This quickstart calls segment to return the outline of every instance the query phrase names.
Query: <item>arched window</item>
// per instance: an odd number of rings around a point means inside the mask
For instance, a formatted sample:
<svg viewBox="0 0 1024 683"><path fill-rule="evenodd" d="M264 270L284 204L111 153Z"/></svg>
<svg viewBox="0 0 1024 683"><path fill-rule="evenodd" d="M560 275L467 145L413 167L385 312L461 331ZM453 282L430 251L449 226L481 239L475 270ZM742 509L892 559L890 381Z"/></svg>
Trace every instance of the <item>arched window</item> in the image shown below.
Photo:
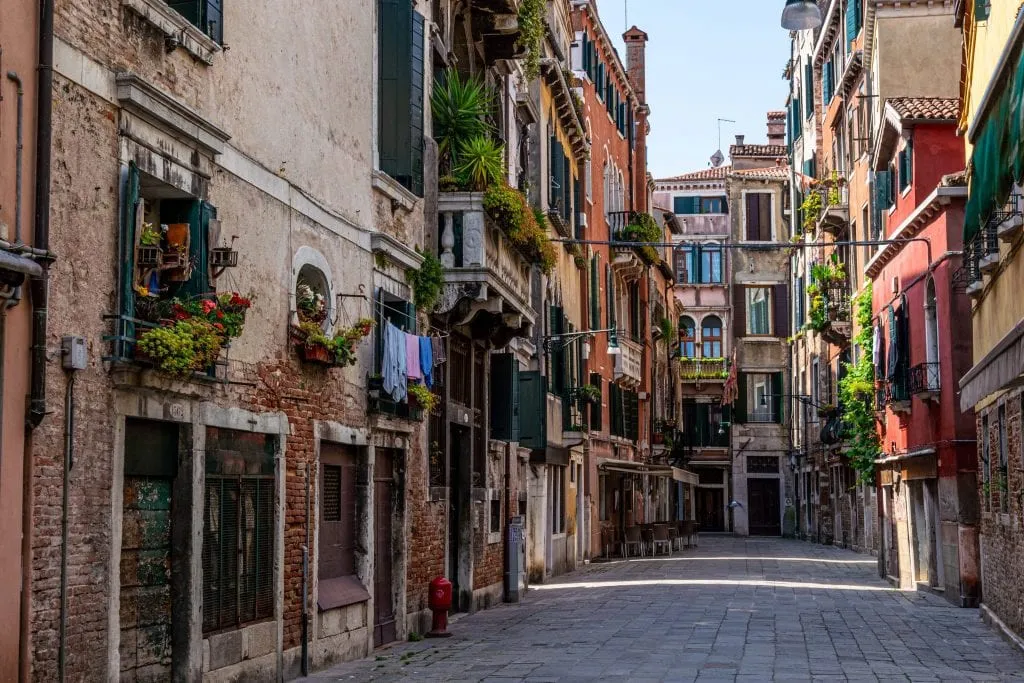
<svg viewBox="0 0 1024 683"><path fill-rule="evenodd" d="M681 357L686 358L696 358L696 325L694 320L688 316L682 316L679 321L680 353Z"/></svg>
<svg viewBox="0 0 1024 683"><path fill-rule="evenodd" d="M612 175L610 166L606 160L603 170L603 199L604 209L606 213L612 211L611 203L611 189Z"/></svg>
<svg viewBox="0 0 1024 683"><path fill-rule="evenodd" d="M939 363L938 348L938 326L936 292L933 278L929 278L926 285L925 306L925 320L926 362ZM931 365L929 369L929 383L933 374ZM937 368L934 373L937 377Z"/></svg>
<svg viewBox="0 0 1024 683"><path fill-rule="evenodd" d="M702 344L702 358L723 358L722 337L722 320L717 316L711 315L704 318L702 322L701 338Z"/></svg>

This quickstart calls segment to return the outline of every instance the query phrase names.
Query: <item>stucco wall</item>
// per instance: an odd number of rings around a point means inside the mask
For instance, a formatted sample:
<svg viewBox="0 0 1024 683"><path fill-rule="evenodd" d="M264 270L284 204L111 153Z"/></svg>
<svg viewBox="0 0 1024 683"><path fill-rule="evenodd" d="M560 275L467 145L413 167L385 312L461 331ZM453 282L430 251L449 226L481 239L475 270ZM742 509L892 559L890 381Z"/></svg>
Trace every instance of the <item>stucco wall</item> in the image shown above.
<svg viewBox="0 0 1024 683"><path fill-rule="evenodd" d="M910 8L880 9L877 18L875 46L878 62L878 95L881 101L891 97L957 97L959 90L961 50L960 34L954 25L952 6L931 5ZM920 36L929 36L923 41Z"/></svg>

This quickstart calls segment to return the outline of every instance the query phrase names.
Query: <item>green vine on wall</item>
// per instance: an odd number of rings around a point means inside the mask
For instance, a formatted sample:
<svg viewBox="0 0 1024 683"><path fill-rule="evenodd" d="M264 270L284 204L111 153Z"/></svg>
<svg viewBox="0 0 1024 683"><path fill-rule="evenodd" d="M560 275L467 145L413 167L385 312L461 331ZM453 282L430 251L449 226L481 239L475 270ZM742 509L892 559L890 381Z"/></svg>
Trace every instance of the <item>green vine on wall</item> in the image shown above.
<svg viewBox="0 0 1024 683"><path fill-rule="evenodd" d="M532 80L540 75L540 64L542 45L545 29L544 11L546 3L542 0L523 0L518 13L518 22L520 30L519 44L527 50L524 69L527 80Z"/></svg>
<svg viewBox="0 0 1024 683"><path fill-rule="evenodd" d="M868 283L863 292L856 296L853 301L858 331L855 340L860 350L859 361L846 364L846 374L839 382L839 395L844 411L845 436L848 446L847 454L852 467L858 472L860 483L874 483L875 461L882 453L873 410L875 386L873 359L872 286Z"/></svg>
<svg viewBox="0 0 1024 683"><path fill-rule="evenodd" d="M412 288L414 304L418 310L425 312L432 311L440 296L444 282L444 272L442 264L432 252L426 252L422 254L424 260L419 269L406 271L406 277Z"/></svg>

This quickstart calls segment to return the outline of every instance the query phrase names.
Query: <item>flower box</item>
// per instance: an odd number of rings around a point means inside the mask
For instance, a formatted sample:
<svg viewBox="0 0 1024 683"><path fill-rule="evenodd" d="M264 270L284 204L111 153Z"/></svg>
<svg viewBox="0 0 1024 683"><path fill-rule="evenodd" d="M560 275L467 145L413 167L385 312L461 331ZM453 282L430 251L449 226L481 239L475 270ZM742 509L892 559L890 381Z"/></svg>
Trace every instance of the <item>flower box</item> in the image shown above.
<svg viewBox="0 0 1024 683"><path fill-rule="evenodd" d="M328 349L324 346L320 344L307 344L303 343L298 346L301 357L305 362L316 363L331 365L335 364L334 359Z"/></svg>

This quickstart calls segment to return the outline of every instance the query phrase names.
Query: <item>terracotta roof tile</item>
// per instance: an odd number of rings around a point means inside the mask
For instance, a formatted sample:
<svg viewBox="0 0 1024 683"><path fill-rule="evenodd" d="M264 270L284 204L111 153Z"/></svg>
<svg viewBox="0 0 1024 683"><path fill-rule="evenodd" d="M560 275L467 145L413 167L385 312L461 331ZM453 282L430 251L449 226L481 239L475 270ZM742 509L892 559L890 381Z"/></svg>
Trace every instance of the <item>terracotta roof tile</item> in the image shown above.
<svg viewBox="0 0 1024 683"><path fill-rule="evenodd" d="M685 181L725 179L731 167L729 166L720 166L718 167L712 167L676 176L656 180L657 183Z"/></svg>
<svg viewBox="0 0 1024 683"><path fill-rule="evenodd" d="M737 170L732 172L733 176L741 177L747 179L788 179L790 176L790 169L788 165L762 168Z"/></svg>
<svg viewBox="0 0 1024 683"><path fill-rule="evenodd" d="M959 116L959 99L955 98L920 97L916 98L904 97L887 99L889 103L902 119L944 121L957 121Z"/></svg>
<svg viewBox="0 0 1024 683"><path fill-rule="evenodd" d="M730 156L734 158L739 157L760 157L769 158L784 157L788 156L788 151L786 145L750 144L743 145L734 145L730 147Z"/></svg>

